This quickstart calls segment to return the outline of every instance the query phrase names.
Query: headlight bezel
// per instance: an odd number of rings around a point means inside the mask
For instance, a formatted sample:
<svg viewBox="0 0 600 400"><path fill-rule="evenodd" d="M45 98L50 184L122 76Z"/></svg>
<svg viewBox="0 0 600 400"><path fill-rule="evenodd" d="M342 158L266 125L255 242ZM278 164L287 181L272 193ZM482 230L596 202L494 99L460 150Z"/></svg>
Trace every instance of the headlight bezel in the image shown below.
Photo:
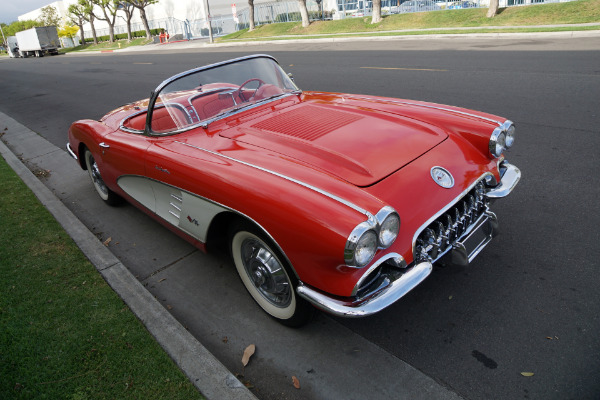
<svg viewBox="0 0 600 400"><path fill-rule="evenodd" d="M355 227L349 236L347 240L344 252L344 259L347 266L354 268L362 268L368 265L374 258L378 250L389 248L397 238L400 227L400 218L397 212L391 206L385 206L374 216L369 216L368 220L362 222ZM392 238L383 241L381 237L382 230L385 223L394 222L397 218L398 231L394 234L392 231ZM364 249L363 245L368 242L374 235L375 240L370 245L368 256L357 258L359 254L356 250Z"/></svg>
<svg viewBox="0 0 600 400"><path fill-rule="evenodd" d="M500 157L505 151L513 146L515 138L515 126L513 122L507 119L500 127L495 128L491 135L488 147L489 149L490 155L496 158Z"/></svg>
<svg viewBox="0 0 600 400"><path fill-rule="evenodd" d="M379 248L384 249L389 248L394 242L398 236L400 227L400 218L397 212L390 206L386 206L377 213L375 217L378 223L378 238ZM387 240L382 237L386 223L395 222L393 221L397 221L397 227L393 233L392 231L392 238Z"/></svg>
<svg viewBox="0 0 600 400"><path fill-rule="evenodd" d="M506 136L505 145L507 149L511 148L513 146L515 138L515 125L512 123L507 127L506 132Z"/></svg>

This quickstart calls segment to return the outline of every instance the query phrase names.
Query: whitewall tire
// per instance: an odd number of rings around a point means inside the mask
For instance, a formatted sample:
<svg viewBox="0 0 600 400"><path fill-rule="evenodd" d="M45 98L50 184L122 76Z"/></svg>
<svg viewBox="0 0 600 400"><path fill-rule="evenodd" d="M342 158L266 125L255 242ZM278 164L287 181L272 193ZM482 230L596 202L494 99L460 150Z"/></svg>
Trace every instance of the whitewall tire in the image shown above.
<svg viewBox="0 0 600 400"><path fill-rule="evenodd" d="M84 159L86 164L87 170L93 185L100 198L110 205L116 205L122 202L122 198L107 187L102 178L98 165L95 160L91 152L86 148L84 152Z"/></svg>
<svg viewBox="0 0 600 400"><path fill-rule="evenodd" d="M295 292L297 280L280 252L266 239L254 229L248 226L240 226L232 230L230 234L230 249L233 261L244 285L257 304L266 312L281 323L290 326L299 326L307 322L312 316L314 308L303 299L298 297Z"/></svg>

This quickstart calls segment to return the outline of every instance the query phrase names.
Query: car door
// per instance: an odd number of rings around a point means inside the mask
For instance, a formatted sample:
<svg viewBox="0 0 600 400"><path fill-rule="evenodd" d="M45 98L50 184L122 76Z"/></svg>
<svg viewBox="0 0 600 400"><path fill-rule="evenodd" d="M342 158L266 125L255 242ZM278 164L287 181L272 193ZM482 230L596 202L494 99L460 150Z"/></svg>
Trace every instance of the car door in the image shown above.
<svg viewBox="0 0 600 400"><path fill-rule="evenodd" d="M212 201L203 190L205 177L203 173L211 163L212 155L199 151L194 151L195 155L190 157L190 148L181 143L177 134L172 136L156 137L150 139L150 145L146 152L146 160L147 181L152 190L155 202L153 212L168 222L201 242L205 244L208 228L214 216L227 209Z"/></svg>

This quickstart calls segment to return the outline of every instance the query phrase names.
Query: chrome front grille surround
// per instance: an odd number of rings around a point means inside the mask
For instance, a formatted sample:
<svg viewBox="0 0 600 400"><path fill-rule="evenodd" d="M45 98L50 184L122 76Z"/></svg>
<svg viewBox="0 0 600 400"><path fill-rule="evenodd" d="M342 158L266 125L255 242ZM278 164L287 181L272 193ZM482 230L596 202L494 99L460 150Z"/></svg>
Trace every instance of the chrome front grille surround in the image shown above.
<svg viewBox="0 0 600 400"><path fill-rule="evenodd" d="M445 211L422 230L417 237L413 247L414 257L415 263L427 261L433 263L438 260L445 254L454 248L453 246L467 236L476 225L480 218L489 212L489 202L485 194L486 192L484 181L481 180L452 206Z"/></svg>

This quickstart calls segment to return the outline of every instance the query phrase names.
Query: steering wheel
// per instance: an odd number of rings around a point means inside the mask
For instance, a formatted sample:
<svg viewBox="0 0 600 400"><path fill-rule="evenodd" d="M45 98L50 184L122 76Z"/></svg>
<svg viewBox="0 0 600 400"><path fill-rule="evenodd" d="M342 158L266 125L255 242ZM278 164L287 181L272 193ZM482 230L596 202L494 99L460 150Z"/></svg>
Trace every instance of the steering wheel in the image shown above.
<svg viewBox="0 0 600 400"><path fill-rule="evenodd" d="M251 78L246 81L241 85L240 86L238 90L238 95L243 102L248 102L253 99L257 92L260 87L265 84L265 82L258 78ZM254 91L254 92L250 97L246 99L242 91L244 87L245 86L251 82L254 82L252 81L256 81L260 84L258 86Z"/></svg>

